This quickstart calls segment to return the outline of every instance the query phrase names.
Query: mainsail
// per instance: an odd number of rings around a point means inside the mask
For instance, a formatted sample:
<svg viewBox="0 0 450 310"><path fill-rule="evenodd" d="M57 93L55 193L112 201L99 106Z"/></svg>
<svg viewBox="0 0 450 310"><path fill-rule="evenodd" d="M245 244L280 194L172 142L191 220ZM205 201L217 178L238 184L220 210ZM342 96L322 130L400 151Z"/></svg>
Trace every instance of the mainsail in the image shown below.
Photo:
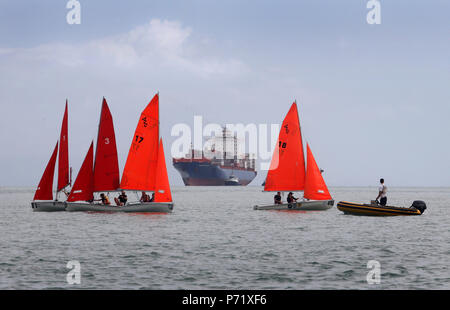
<svg viewBox="0 0 450 310"><path fill-rule="evenodd" d="M332 198L330 194L323 178L320 170L315 160L311 150L308 143L307 145L307 164L305 186L304 193L304 197L311 200L331 200Z"/></svg>
<svg viewBox="0 0 450 310"><path fill-rule="evenodd" d="M105 98L103 98L101 114L99 124L95 157L94 172L94 183L93 188L94 192L103 191L115 190L119 188L119 171L117 149L112 115L111 114Z"/></svg>
<svg viewBox="0 0 450 310"><path fill-rule="evenodd" d="M304 189L305 183L305 166L302 137L296 101L291 107L284 120L279 134L278 141L273 154L264 189L266 191L300 191Z"/></svg>
<svg viewBox="0 0 450 310"><path fill-rule="evenodd" d="M156 170L155 191L155 197L154 202L172 202L172 199L170 187L167 171L164 153L163 144L162 138L161 137L159 145L158 157Z"/></svg>
<svg viewBox="0 0 450 310"><path fill-rule="evenodd" d="M93 142L92 140L90 147L81 167L73 186L70 194L67 201L71 202L78 201L89 201L93 199Z"/></svg>
<svg viewBox="0 0 450 310"><path fill-rule="evenodd" d="M68 103L66 99L66 103L65 110L61 130L59 144L58 172L58 180L57 191L60 191L70 184L69 169L68 146Z"/></svg>
<svg viewBox="0 0 450 310"><path fill-rule="evenodd" d="M159 96L157 93L141 114L132 141L123 173L120 188L123 189L133 190L154 191L155 187L156 170L158 155L159 131Z"/></svg>
<svg viewBox="0 0 450 310"><path fill-rule="evenodd" d="M57 154L58 148L58 142L55 146L54 150L44 172L42 176L34 196L33 200L53 200L53 192L52 192L54 172L55 168Z"/></svg>

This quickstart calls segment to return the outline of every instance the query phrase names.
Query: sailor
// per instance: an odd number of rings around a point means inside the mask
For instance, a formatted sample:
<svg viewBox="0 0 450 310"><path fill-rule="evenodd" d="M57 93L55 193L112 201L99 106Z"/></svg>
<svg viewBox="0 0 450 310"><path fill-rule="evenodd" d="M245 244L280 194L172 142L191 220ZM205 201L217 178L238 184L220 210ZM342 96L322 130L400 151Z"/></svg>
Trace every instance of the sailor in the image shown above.
<svg viewBox="0 0 450 310"><path fill-rule="evenodd" d="M141 198L140 197L140 202L149 202L150 200L149 194L148 196L145 192L146 191L142 191Z"/></svg>
<svg viewBox="0 0 450 310"><path fill-rule="evenodd" d="M104 205L110 205L110 202L108 197L103 193L100 194L100 199L95 200L98 201L102 201L100 202Z"/></svg>
<svg viewBox="0 0 450 310"><path fill-rule="evenodd" d="M282 193L278 192L277 193L274 197L274 204L279 204L283 203L281 201L281 194Z"/></svg>
<svg viewBox="0 0 450 310"><path fill-rule="evenodd" d="M121 194L116 198L114 198L115 201L117 206L124 206L126 204L127 200L127 195L126 195L124 190L122 190Z"/></svg>
<svg viewBox="0 0 450 310"><path fill-rule="evenodd" d="M379 193L376 199L377 202L380 197L380 201L379 204L383 206L386 206L387 202L387 194L386 196L387 191L387 187L384 183L384 179L382 178L381 177L380 182Z"/></svg>
<svg viewBox="0 0 450 310"><path fill-rule="evenodd" d="M294 197L292 192L290 192L287 197L287 202L290 203L291 203L295 202L299 199Z"/></svg>

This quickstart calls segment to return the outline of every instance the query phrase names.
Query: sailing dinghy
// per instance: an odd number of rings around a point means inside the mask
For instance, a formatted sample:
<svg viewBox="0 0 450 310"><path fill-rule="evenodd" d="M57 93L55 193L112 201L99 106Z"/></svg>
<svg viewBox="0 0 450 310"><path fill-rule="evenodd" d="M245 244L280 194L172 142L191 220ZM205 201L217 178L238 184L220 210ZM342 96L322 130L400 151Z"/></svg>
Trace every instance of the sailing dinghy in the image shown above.
<svg viewBox="0 0 450 310"><path fill-rule="evenodd" d="M66 188L71 184L70 178L68 152L68 103L66 99L65 110L60 134L59 145L58 170L58 176L56 197L53 201L53 182L56 159L58 151L58 142L42 176L32 202L31 201L32 211L43 212L65 211L65 205L64 201L58 201L58 195L61 191L65 193Z"/></svg>
<svg viewBox="0 0 450 310"><path fill-rule="evenodd" d="M171 212L173 207L162 142L159 138L159 98L158 93L141 114L130 149L124 170L121 184L119 186L119 173L117 161L117 155L112 118L104 100L98 138L94 169L90 171L93 180L92 193L118 190L151 191L155 192L154 202L127 202L124 206L106 205L88 202L86 198L80 199L86 201L68 201L66 211L125 212Z"/></svg>
<svg viewBox="0 0 450 310"><path fill-rule="evenodd" d="M93 193L98 192L104 192L117 191L119 187L119 172L118 159L115 135L112 115L110 111L105 98L103 98L98 131L94 166L89 171L90 177L85 181L88 183L92 181L92 198L90 193L87 200L86 197L81 197L83 201L72 200L67 203L66 211L102 211L104 207L110 208L110 206L105 206L92 202L87 201L93 199Z"/></svg>
<svg viewBox="0 0 450 310"><path fill-rule="evenodd" d="M150 202L129 202L122 208L127 212L172 212L173 206L164 153L162 138L159 137L159 94L156 94L141 114L137 127L134 134L121 180L120 189L135 191L155 192L154 201Z"/></svg>
<svg viewBox="0 0 450 310"><path fill-rule="evenodd" d="M330 208L334 205L334 201L331 196L310 148L307 143L307 165L305 170L305 164L302 137L296 101L294 102L284 120L279 134L278 143L275 148L266 180L264 186L264 191L287 192L303 191L304 195L303 199L295 202L258 206L254 206L254 210L326 210Z"/></svg>

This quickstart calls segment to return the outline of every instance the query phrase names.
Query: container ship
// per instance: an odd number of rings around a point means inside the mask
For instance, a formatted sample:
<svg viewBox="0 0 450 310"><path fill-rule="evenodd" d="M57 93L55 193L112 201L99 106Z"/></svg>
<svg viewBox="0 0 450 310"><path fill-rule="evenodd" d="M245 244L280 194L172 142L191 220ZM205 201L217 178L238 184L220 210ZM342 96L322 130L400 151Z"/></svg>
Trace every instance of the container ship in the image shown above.
<svg viewBox="0 0 450 310"><path fill-rule="evenodd" d="M246 186L256 177L257 173L255 169L255 158L248 153L238 154L238 140L236 135L232 136L229 131L223 128L222 135L213 137L206 142L203 150L195 150L192 146L190 150L183 158L173 158L173 165L180 174L186 186Z"/></svg>

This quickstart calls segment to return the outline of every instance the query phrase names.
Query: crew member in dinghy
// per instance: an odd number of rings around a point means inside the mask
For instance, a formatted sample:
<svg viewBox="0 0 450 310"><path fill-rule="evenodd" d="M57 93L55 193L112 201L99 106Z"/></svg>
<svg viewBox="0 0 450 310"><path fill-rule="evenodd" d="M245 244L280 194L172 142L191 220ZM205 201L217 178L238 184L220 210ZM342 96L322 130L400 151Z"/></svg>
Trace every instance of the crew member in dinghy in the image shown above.
<svg viewBox="0 0 450 310"><path fill-rule="evenodd" d="M376 199L377 202L380 197L379 205L386 206L387 202L387 197L386 192L387 194L387 187L384 183L384 179L382 178L381 177L380 182L379 193Z"/></svg>
<svg viewBox="0 0 450 310"><path fill-rule="evenodd" d="M116 198L114 198L115 202L117 206L124 206L126 204L127 200L127 196L124 190L122 190L121 194Z"/></svg>
<svg viewBox="0 0 450 310"><path fill-rule="evenodd" d="M110 202L108 197L103 193L100 194L100 199L96 199L95 201L101 201L101 204L106 205L110 205Z"/></svg>
<svg viewBox="0 0 450 310"><path fill-rule="evenodd" d="M281 201L281 194L282 193L278 192L277 193L274 197L274 204L279 204L283 203Z"/></svg>
<svg viewBox="0 0 450 310"><path fill-rule="evenodd" d="M147 195L145 191L142 191L141 195L140 202L148 202L152 201L150 200L150 196L148 194Z"/></svg>
<svg viewBox="0 0 450 310"><path fill-rule="evenodd" d="M287 197L287 202L290 203L291 203L295 202L299 199L294 197L292 192L290 192Z"/></svg>

